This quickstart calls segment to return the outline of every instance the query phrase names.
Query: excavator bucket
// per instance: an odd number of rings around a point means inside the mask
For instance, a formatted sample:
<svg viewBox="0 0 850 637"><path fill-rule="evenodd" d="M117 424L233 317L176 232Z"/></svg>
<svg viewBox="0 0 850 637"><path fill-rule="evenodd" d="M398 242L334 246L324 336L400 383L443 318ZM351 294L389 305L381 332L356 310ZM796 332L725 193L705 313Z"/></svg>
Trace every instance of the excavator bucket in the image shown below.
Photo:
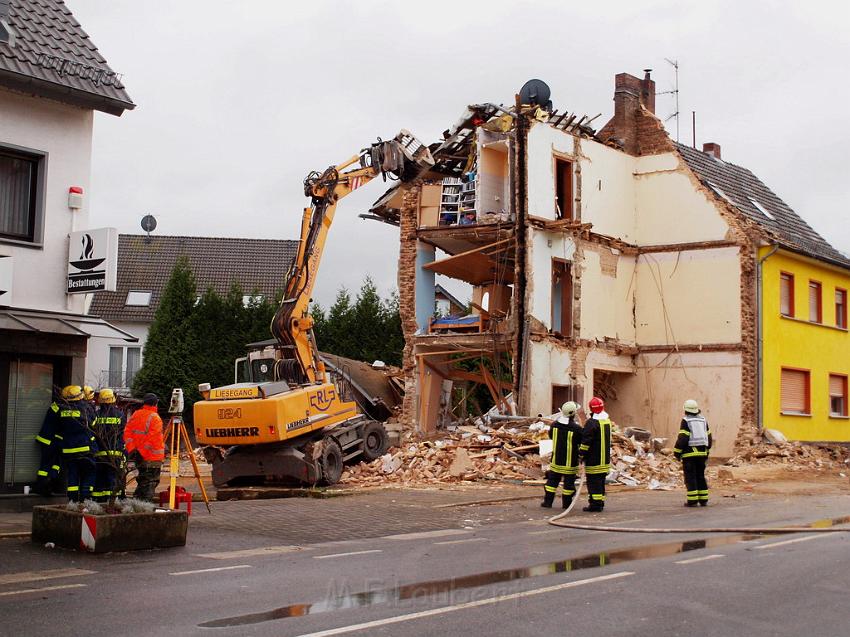
<svg viewBox="0 0 850 637"><path fill-rule="evenodd" d="M412 181L433 167L435 162L428 148L407 130L403 128L394 139L387 141L380 141L372 145L369 154L371 165L384 174L392 174L403 182Z"/></svg>

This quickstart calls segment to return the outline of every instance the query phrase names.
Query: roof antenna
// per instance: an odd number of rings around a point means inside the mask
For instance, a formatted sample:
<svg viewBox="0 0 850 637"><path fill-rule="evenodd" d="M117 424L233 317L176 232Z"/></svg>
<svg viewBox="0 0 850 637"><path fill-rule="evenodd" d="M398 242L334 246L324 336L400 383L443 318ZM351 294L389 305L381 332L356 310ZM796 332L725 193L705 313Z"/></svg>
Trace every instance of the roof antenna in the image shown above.
<svg viewBox="0 0 850 637"><path fill-rule="evenodd" d="M674 69L674 87L672 90L657 92L656 95L675 95L675 111L664 120L666 122L674 118L676 119L676 142L679 143L680 133L680 129L679 124L680 120L679 95L679 84L678 80L679 64L677 60L672 60L668 58L664 58Z"/></svg>
<svg viewBox="0 0 850 637"><path fill-rule="evenodd" d="M147 234L145 241L147 243L151 243L152 241L151 233L156 229L157 222L154 216L147 214L141 220L141 227Z"/></svg>

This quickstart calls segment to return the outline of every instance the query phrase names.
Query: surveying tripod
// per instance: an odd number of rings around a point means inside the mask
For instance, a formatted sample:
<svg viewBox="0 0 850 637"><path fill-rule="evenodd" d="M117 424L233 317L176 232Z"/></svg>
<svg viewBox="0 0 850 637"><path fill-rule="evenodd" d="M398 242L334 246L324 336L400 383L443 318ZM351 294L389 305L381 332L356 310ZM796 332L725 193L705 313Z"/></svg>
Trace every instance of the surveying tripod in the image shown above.
<svg viewBox="0 0 850 637"><path fill-rule="evenodd" d="M209 513L211 513L208 497L200 475L199 469L182 416L183 406L183 400L182 389L173 389L169 411L170 417L167 427L168 432L166 436L169 442L170 462L169 509L175 509L176 499L176 485L179 474L179 461L181 442L185 445L185 449L192 463L194 475Z"/></svg>

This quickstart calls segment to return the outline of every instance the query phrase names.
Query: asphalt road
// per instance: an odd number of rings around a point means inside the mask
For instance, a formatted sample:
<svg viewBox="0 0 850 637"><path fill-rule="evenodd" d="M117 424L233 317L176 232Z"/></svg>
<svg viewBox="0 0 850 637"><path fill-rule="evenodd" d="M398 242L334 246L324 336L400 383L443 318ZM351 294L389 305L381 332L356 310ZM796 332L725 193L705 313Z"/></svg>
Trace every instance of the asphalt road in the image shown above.
<svg viewBox="0 0 850 637"><path fill-rule="evenodd" d="M535 501L511 502L509 521L423 530L359 539L289 545L260 534L250 538L197 528L185 549L96 556L34 546L22 540L0 540L0 634L5 635L422 635L715 635L849 635L847 593L850 588L850 533L767 536L617 534L561 529L547 525ZM784 525L840 517L850 513L850 497L766 498L718 503L704 510L683 510L672 493L666 500L620 502L600 518L578 513L574 519L623 526L724 526L748 524ZM475 519L472 510L486 507L462 507L458 516ZM257 503L234 503L248 511Z"/></svg>

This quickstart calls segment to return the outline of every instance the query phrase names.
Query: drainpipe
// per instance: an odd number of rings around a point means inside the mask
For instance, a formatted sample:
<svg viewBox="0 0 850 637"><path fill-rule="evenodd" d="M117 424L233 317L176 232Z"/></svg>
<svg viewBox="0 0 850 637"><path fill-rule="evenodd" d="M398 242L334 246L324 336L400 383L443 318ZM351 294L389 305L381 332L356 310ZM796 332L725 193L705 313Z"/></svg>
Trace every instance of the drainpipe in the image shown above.
<svg viewBox="0 0 850 637"><path fill-rule="evenodd" d="M764 329L763 324L763 276L762 272L763 268L763 263L779 249L779 246L775 244L768 253L759 259L757 270L757 424L759 433L763 430L763 333Z"/></svg>

